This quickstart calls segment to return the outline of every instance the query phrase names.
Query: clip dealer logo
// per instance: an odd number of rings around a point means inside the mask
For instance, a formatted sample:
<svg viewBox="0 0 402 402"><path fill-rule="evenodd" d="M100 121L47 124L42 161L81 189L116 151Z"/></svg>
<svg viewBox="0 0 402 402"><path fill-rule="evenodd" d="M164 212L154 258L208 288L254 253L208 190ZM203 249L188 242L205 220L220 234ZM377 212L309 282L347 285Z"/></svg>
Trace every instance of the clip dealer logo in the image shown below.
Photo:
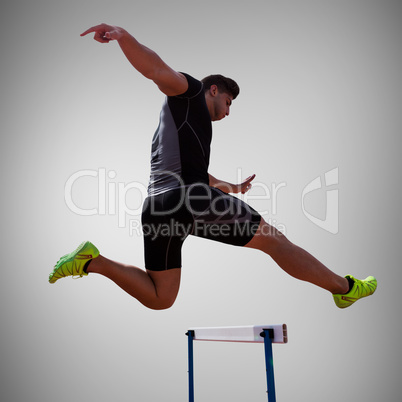
<svg viewBox="0 0 402 402"><path fill-rule="evenodd" d="M66 182L64 190L64 196L65 202L70 211L81 216L105 215L116 216L119 229L129 226L130 234L141 234L141 215L143 202L148 195L148 184L135 181L127 183L117 180L117 171L100 168L93 170L81 170L71 175ZM332 234L338 234L338 190L336 186L338 182L338 167L314 179L305 186L301 195L301 203L303 214L315 225ZM286 226L276 221L276 216L278 212L279 194L287 188L287 183L283 182L267 184L255 181L253 185L253 190L241 195L241 199L247 204L252 205L269 223L285 234ZM238 177L238 182L242 181L243 176L239 168Z"/></svg>
<svg viewBox="0 0 402 402"><path fill-rule="evenodd" d="M325 173L324 178L324 184L320 175L314 179L304 188L302 193L301 204L304 215L312 222L319 227L332 234L337 234L339 230L339 190L333 187L339 184L339 168L335 168ZM307 195L320 190L325 192L325 216L323 220L315 216L311 213L307 211L305 199Z"/></svg>

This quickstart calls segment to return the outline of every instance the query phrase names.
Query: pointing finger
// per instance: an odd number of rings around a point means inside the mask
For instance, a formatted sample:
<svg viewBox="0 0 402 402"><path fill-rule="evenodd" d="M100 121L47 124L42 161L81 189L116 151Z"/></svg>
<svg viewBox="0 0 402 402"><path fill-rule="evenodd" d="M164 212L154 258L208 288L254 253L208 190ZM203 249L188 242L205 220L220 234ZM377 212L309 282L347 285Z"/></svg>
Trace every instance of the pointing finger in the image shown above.
<svg viewBox="0 0 402 402"><path fill-rule="evenodd" d="M80 36L84 36L90 33L97 32L101 32L105 33L104 32L111 27L103 23L92 27L91 27L82 33Z"/></svg>
<svg viewBox="0 0 402 402"><path fill-rule="evenodd" d="M80 36L84 36L90 33L95 32L96 32L96 31L99 26L96 26L92 27L88 29L84 32L80 34Z"/></svg>

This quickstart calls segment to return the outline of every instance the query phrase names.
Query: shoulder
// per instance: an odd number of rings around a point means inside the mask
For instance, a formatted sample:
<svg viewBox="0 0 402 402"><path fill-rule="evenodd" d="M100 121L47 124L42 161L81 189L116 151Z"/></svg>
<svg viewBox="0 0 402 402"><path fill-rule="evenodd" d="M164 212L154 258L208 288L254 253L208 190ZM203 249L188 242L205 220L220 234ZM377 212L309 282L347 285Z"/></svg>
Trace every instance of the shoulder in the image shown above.
<svg viewBox="0 0 402 402"><path fill-rule="evenodd" d="M186 79L188 83L188 87L186 91L182 94L174 96L177 98L192 98L203 93L203 85L201 81L200 81L188 74L183 72L180 72Z"/></svg>

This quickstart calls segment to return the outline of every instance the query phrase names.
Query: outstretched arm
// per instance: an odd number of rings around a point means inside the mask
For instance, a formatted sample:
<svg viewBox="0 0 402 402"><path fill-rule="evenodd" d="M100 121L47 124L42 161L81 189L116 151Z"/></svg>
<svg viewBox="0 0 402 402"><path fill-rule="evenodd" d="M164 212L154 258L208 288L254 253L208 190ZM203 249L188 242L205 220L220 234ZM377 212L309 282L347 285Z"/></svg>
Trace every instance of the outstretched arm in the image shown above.
<svg viewBox="0 0 402 402"><path fill-rule="evenodd" d="M94 39L101 43L108 43L114 40L118 42L123 52L134 68L147 78L155 82L155 83L163 93L169 96L179 95L185 92L188 87L187 81L183 74L177 72L168 66L155 52L138 42L135 38L122 28L105 24L101 24L90 28L81 34L82 37L90 33L94 33Z"/></svg>
<svg viewBox="0 0 402 402"><path fill-rule="evenodd" d="M238 184L234 184L224 181L216 179L215 177L210 174L209 175L209 184L211 187L215 187L226 193L241 193L243 194L250 190L252 186L251 182L255 178L255 174L254 174L243 181L242 183Z"/></svg>

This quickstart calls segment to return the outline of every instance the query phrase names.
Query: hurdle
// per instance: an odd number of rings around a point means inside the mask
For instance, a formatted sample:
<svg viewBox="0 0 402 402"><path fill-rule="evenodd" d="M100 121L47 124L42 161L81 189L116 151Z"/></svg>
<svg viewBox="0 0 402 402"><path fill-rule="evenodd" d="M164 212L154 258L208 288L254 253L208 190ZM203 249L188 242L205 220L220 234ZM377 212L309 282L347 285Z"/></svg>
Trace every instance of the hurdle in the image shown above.
<svg viewBox="0 0 402 402"><path fill-rule="evenodd" d="M281 343L283 344L288 342L287 324L279 324L277 325L269 325L225 327L216 327L190 328L186 334L188 337L188 369L189 391L189 402L194 402L194 364L193 341L214 341L233 342L256 343L264 343L265 361L266 368L267 390L268 402L276 402L273 360L272 343Z"/></svg>

